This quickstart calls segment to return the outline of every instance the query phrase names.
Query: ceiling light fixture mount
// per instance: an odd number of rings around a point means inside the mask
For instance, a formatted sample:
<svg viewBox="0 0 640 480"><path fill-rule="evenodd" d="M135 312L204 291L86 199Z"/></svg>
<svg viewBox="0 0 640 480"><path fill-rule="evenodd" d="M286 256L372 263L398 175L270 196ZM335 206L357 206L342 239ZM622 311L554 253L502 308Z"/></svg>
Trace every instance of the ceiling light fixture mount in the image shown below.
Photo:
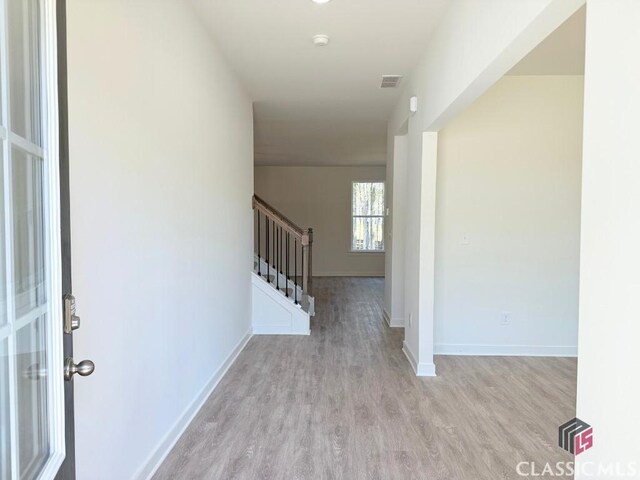
<svg viewBox="0 0 640 480"><path fill-rule="evenodd" d="M319 4L325 4L330 2L332 0L312 0L314 3Z"/></svg>
<svg viewBox="0 0 640 480"><path fill-rule="evenodd" d="M329 37L327 35L323 34L319 34L312 37L312 38L314 45L322 47L328 45L329 41Z"/></svg>

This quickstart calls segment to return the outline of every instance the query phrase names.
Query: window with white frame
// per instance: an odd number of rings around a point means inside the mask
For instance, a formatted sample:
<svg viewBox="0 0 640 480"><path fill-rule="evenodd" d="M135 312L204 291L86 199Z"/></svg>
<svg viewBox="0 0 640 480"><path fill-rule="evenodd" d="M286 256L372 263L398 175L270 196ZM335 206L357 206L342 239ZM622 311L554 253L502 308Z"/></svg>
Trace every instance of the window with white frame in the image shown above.
<svg viewBox="0 0 640 480"><path fill-rule="evenodd" d="M384 252L384 232L385 186L384 182L353 182L352 187L352 235L351 250L358 252Z"/></svg>

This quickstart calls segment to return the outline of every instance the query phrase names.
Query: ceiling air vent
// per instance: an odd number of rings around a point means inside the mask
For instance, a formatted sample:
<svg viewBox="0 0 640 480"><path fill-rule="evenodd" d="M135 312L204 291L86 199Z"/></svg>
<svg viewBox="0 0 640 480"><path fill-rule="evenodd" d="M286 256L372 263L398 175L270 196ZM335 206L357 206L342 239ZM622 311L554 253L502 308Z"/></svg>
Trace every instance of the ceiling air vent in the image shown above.
<svg viewBox="0 0 640 480"><path fill-rule="evenodd" d="M403 76L399 75L383 75L382 78L382 82L380 88L397 88Z"/></svg>

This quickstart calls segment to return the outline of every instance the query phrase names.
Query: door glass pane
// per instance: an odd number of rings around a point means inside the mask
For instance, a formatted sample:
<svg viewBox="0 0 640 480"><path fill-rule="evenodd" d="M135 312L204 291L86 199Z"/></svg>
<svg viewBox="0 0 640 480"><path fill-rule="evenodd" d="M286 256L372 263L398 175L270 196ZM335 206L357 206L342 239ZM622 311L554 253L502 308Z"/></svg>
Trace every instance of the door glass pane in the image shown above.
<svg viewBox="0 0 640 480"><path fill-rule="evenodd" d="M16 351L18 426L18 451L21 480L36 478L49 456L48 419L48 394L46 346L46 316L41 316L20 329L16 335Z"/></svg>
<svg viewBox="0 0 640 480"><path fill-rule="evenodd" d="M383 234L383 217L355 217L353 220L353 241L352 250L384 251Z"/></svg>
<svg viewBox="0 0 640 480"><path fill-rule="evenodd" d="M11 131L40 146L42 145L41 125L40 48L40 0L8 0L9 58Z"/></svg>
<svg viewBox="0 0 640 480"><path fill-rule="evenodd" d="M12 170L13 230L15 302L16 315L18 319L36 307L44 304L46 300L45 287L44 228L43 205L43 163L42 159L27 153L18 148L12 147Z"/></svg>
<svg viewBox="0 0 640 480"><path fill-rule="evenodd" d="M0 340L0 479L6 479L10 478L11 467L10 416L9 405L10 407L8 348L7 339Z"/></svg>
<svg viewBox="0 0 640 480"><path fill-rule="evenodd" d="M3 125L8 133L2 145L0 195L0 291L0 436L0 479L27 479L52 480L64 457L64 426L60 420L64 412L62 358L62 323L59 305L61 276L49 259L60 253L50 251L59 238L58 218L52 217L48 205L56 205L59 191L47 174L57 169L57 157L48 138L55 138L55 132L44 127L55 127L57 120L55 109L49 111L47 101L57 98L55 64L47 65L45 53L54 52L55 45L44 44L53 39L53 33L44 29L51 26L56 2L48 0L0 0L4 14L0 16L0 52L6 52L0 60L0 74L3 84L1 99L4 110Z"/></svg>

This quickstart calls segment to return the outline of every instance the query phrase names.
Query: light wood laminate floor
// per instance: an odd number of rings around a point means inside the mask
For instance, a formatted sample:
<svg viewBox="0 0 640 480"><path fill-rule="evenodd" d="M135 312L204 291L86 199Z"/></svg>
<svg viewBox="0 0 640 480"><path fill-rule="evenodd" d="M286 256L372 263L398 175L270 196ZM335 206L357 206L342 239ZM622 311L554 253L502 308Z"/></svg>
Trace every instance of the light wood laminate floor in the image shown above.
<svg viewBox="0 0 640 480"><path fill-rule="evenodd" d="M519 461L551 462L572 460L570 455L557 447L557 426L575 415L576 359L520 357L436 357L438 378L416 378L401 350L404 329L390 329L382 317L383 279L362 278L320 278L314 281L317 310L309 337L254 336L155 475L155 480L196 479L406 479L489 480L519 478L514 467Z"/></svg>

